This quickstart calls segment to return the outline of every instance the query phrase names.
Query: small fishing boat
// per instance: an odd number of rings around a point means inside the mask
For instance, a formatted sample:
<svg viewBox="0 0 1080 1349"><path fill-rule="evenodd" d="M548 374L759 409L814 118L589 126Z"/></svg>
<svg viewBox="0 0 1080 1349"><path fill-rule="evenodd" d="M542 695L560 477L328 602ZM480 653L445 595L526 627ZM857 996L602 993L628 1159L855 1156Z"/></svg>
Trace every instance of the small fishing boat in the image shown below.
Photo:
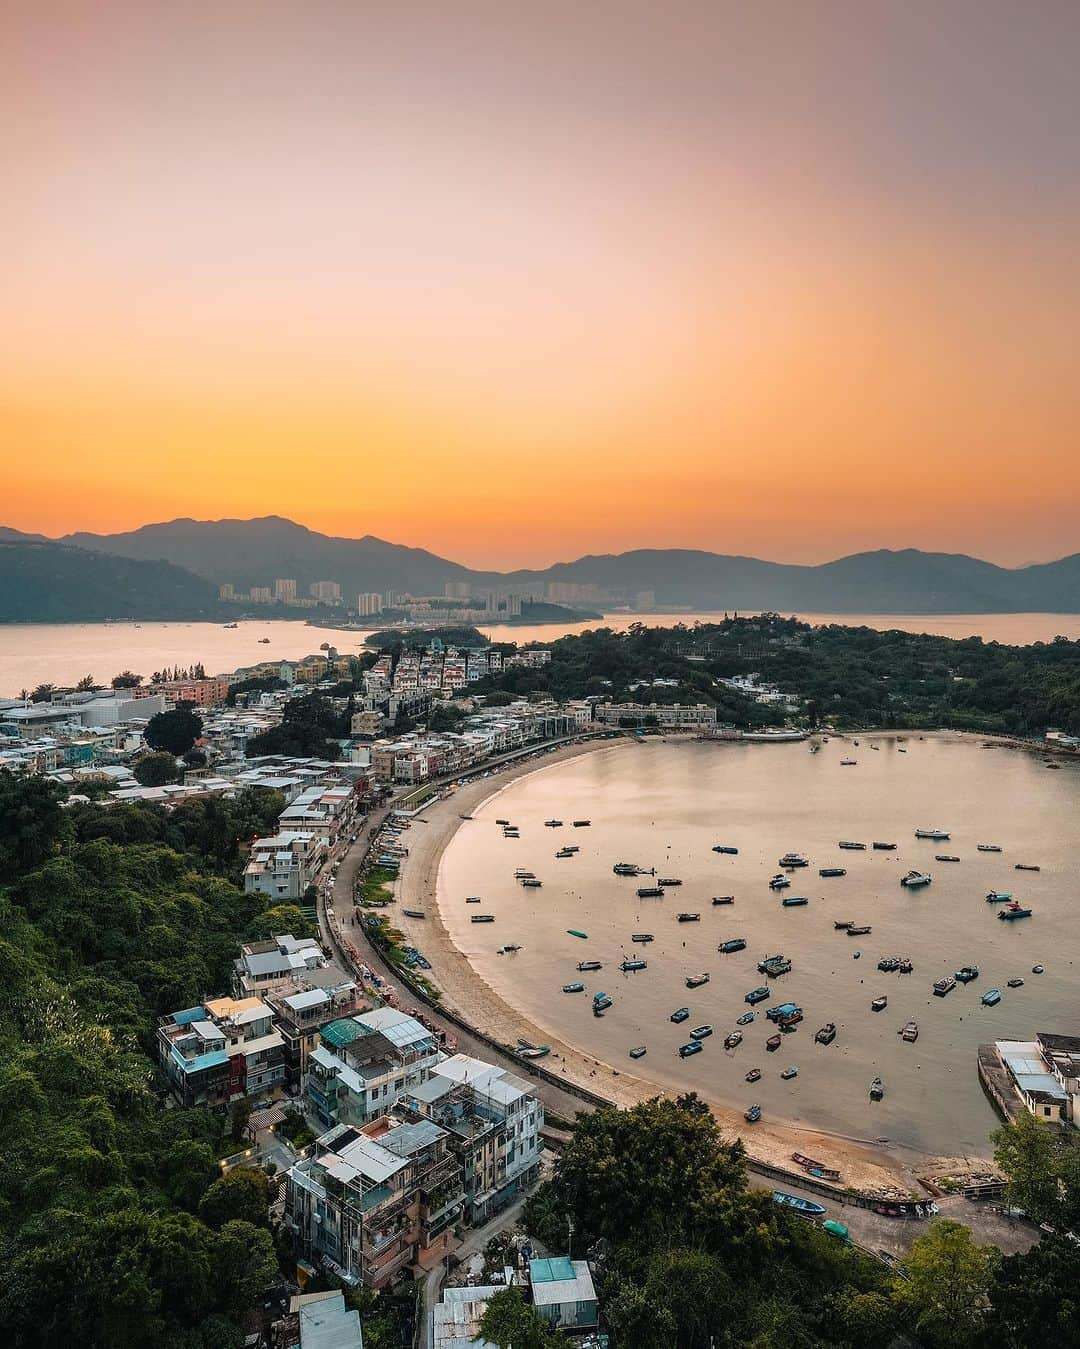
<svg viewBox="0 0 1080 1349"><path fill-rule="evenodd" d="M935 996L944 997L954 989L956 985L956 980L951 976L946 976L934 982L932 986L932 990Z"/></svg>
<svg viewBox="0 0 1080 1349"><path fill-rule="evenodd" d="M734 902L734 895L726 895L724 896L716 896L712 898L712 903L714 906L723 905L732 905Z"/></svg>
<svg viewBox="0 0 1080 1349"><path fill-rule="evenodd" d="M681 923L696 922L700 920L700 913L694 912L682 912L677 915L677 921Z"/></svg>
<svg viewBox="0 0 1080 1349"><path fill-rule="evenodd" d="M1008 921L1012 921L1032 916L1033 910L1029 907L1022 907L1017 901L1013 901L1004 909L998 911L997 917L1002 920Z"/></svg>
<svg viewBox="0 0 1080 1349"><path fill-rule="evenodd" d="M675 1023L681 1023L688 1019L690 1015L690 1010L686 1007L681 1007L671 1014L669 1020Z"/></svg>
<svg viewBox="0 0 1080 1349"><path fill-rule="evenodd" d="M791 883L790 879L781 875L777 875L770 879L769 884L770 889L776 890L790 887Z"/></svg>
<svg viewBox="0 0 1080 1349"><path fill-rule="evenodd" d="M857 760L848 758L843 758L840 762L841 766L854 766L857 764Z"/></svg>
<svg viewBox="0 0 1080 1349"><path fill-rule="evenodd" d="M741 1031L736 1030L729 1033L724 1040L724 1048L729 1049L735 1048L742 1042L743 1036Z"/></svg>
<svg viewBox="0 0 1080 1349"><path fill-rule="evenodd" d="M902 958L897 967L897 972L903 974L911 974L914 969L913 962L908 958Z"/></svg>
<svg viewBox="0 0 1080 1349"><path fill-rule="evenodd" d="M841 877L847 874L846 868L831 867L827 868L823 868L819 870L819 876L825 878Z"/></svg>
<svg viewBox="0 0 1080 1349"><path fill-rule="evenodd" d="M744 1001L753 1005L761 1001L767 1000L771 995L771 991L768 987L762 986L749 991L744 997Z"/></svg>
<svg viewBox="0 0 1080 1349"><path fill-rule="evenodd" d="M996 989L991 989L982 995L981 1002L987 1006L993 1006L997 1004L1001 1001L1002 997L1000 990Z"/></svg>
<svg viewBox="0 0 1080 1349"><path fill-rule="evenodd" d="M792 1032L803 1019L803 1013L801 1008L796 1008L792 1011L781 1014L777 1019L777 1023L782 1031Z"/></svg>
<svg viewBox="0 0 1080 1349"><path fill-rule="evenodd" d="M596 971L602 969L602 963L597 960L588 960L577 963L577 970L580 972Z"/></svg>
<svg viewBox="0 0 1080 1349"><path fill-rule="evenodd" d="M1041 964L1037 964L1032 967L1032 973L1034 974L1041 975L1044 971L1045 967Z"/></svg>
<svg viewBox="0 0 1080 1349"><path fill-rule="evenodd" d="M834 929L839 930L847 930L854 926L853 920L834 920Z"/></svg>
<svg viewBox="0 0 1080 1349"><path fill-rule="evenodd" d="M779 859L778 864L781 868L788 869L795 869L808 866L808 860L803 855L789 852L785 854Z"/></svg>
<svg viewBox="0 0 1080 1349"><path fill-rule="evenodd" d="M808 905L809 901L807 897L797 896L787 896L782 899L782 907L799 907Z"/></svg>
<svg viewBox="0 0 1080 1349"><path fill-rule="evenodd" d="M752 1023L755 1019L755 1013L751 1010L740 1015L736 1020L736 1024L741 1026Z"/></svg>
<svg viewBox="0 0 1080 1349"><path fill-rule="evenodd" d="M879 1012L883 1010L887 1007L888 1001L887 997L882 995L874 998L871 1003L871 1009L875 1012Z"/></svg>
<svg viewBox="0 0 1080 1349"><path fill-rule="evenodd" d="M471 916L470 921L475 924L484 923L491 923L495 921L494 915L484 914L480 914Z"/></svg>
<svg viewBox="0 0 1080 1349"><path fill-rule="evenodd" d="M520 945L515 943L509 943L497 949L497 954L512 954L517 952L522 949Z"/></svg>
<svg viewBox="0 0 1080 1349"><path fill-rule="evenodd" d="M683 884L682 880L677 878L658 878L657 883L658 887L677 887Z"/></svg>
<svg viewBox="0 0 1080 1349"><path fill-rule="evenodd" d="M780 1046L782 1042L782 1036L779 1034L774 1034L765 1041L767 1051L772 1052L776 1051Z"/></svg>
<svg viewBox="0 0 1080 1349"><path fill-rule="evenodd" d="M517 1042L517 1052L521 1057L528 1058L538 1058L543 1057L550 1053L550 1047L545 1045L536 1045L526 1040L519 1038Z"/></svg>
<svg viewBox="0 0 1080 1349"><path fill-rule="evenodd" d="M587 819L580 820L574 820L572 824L574 828L587 827L591 826L591 820Z"/></svg>
<svg viewBox="0 0 1080 1349"><path fill-rule="evenodd" d="M736 952L745 949L747 943L744 938L734 938L732 939L727 939L718 946L718 951L726 954Z"/></svg>
<svg viewBox="0 0 1080 1349"><path fill-rule="evenodd" d="M883 957L878 963L877 967L880 971L887 972L895 972L899 967L900 962L898 958L894 957Z"/></svg>
<svg viewBox="0 0 1080 1349"><path fill-rule="evenodd" d="M424 919L426 916L424 911L413 909L403 909L402 912L404 916L417 919Z"/></svg>
<svg viewBox="0 0 1080 1349"><path fill-rule="evenodd" d="M482 901L480 897L467 897L465 901L468 904L478 904Z"/></svg>
<svg viewBox="0 0 1080 1349"><path fill-rule="evenodd" d="M694 976L687 976L685 980L685 984L687 988L695 988L709 982L710 976L707 972Z"/></svg>
<svg viewBox="0 0 1080 1349"><path fill-rule="evenodd" d="M730 855L737 855L739 851L737 847L726 845L714 845L712 849L715 853Z"/></svg>
<svg viewBox="0 0 1080 1349"><path fill-rule="evenodd" d="M593 1009L602 1011L605 1010L613 1005L613 1001L610 996L602 992L594 995L593 1000Z"/></svg>
<svg viewBox="0 0 1080 1349"><path fill-rule="evenodd" d="M555 855L555 859L563 859L572 858L575 854L573 849L568 848L564 848L557 851Z"/></svg>
<svg viewBox="0 0 1080 1349"><path fill-rule="evenodd" d="M1029 872L1038 872L1042 869L1039 865L1029 864L1024 864L1016 863L1014 869Z"/></svg>
<svg viewBox="0 0 1080 1349"><path fill-rule="evenodd" d="M767 955L758 962L757 967L758 971L766 974L777 973L785 973L790 971L792 967L792 960L781 954Z"/></svg>
<svg viewBox="0 0 1080 1349"><path fill-rule="evenodd" d="M652 887L642 887L637 889L637 896L640 898L661 898L664 894L664 889L656 885Z"/></svg>
<svg viewBox="0 0 1080 1349"><path fill-rule="evenodd" d="M985 843L980 843L976 845L977 847L977 851L989 853L999 853L1003 851L1000 845Z"/></svg>
<svg viewBox="0 0 1080 1349"><path fill-rule="evenodd" d="M637 943L648 943L654 941L654 935L650 933L635 933L631 935L631 941Z"/></svg>
<svg viewBox="0 0 1080 1349"><path fill-rule="evenodd" d="M752 1124L757 1122L761 1119L762 1113L761 1107L757 1104L752 1104L744 1113L744 1117L747 1122Z"/></svg>
<svg viewBox="0 0 1080 1349"><path fill-rule="evenodd" d="M1010 901L1013 897L1011 892L1000 892L992 889L985 897L987 903L997 903Z"/></svg>
<svg viewBox="0 0 1080 1349"><path fill-rule="evenodd" d="M678 1052L681 1058L685 1058L702 1051L704 1047L700 1041L693 1040L688 1043L681 1046Z"/></svg>
<svg viewBox="0 0 1080 1349"><path fill-rule="evenodd" d="M866 850L866 844L861 842L849 841L843 840L838 843L839 848L845 850Z"/></svg>
<svg viewBox="0 0 1080 1349"><path fill-rule="evenodd" d="M691 1029L690 1034L691 1038L699 1041L709 1037L713 1034L713 1027L706 1023L697 1028Z"/></svg>
<svg viewBox="0 0 1080 1349"><path fill-rule="evenodd" d="M872 925L855 925L853 924L846 929L848 937L867 935L872 932Z"/></svg>
<svg viewBox="0 0 1080 1349"><path fill-rule="evenodd" d="M774 1201L786 1207L791 1208L807 1217L823 1217L826 1212L825 1207L817 1203L780 1191L773 1191L772 1196Z"/></svg>
<svg viewBox="0 0 1080 1349"><path fill-rule="evenodd" d="M872 842L872 849L882 851L891 851L896 850L897 845L895 842L877 841Z"/></svg>
<svg viewBox="0 0 1080 1349"><path fill-rule="evenodd" d="M794 1079L798 1074L798 1067L793 1065L781 1071L780 1078L785 1081Z"/></svg>
<svg viewBox="0 0 1080 1349"><path fill-rule="evenodd" d="M979 966L967 965L957 970L954 976L957 982L964 984L972 981L978 977L979 973Z"/></svg>
<svg viewBox="0 0 1080 1349"><path fill-rule="evenodd" d="M636 864L620 862L613 865L613 870L614 874L622 876L635 876L641 874L643 869Z"/></svg>
<svg viewBox="0 0 1080 1349"><path fill-rule="evenodd" d="M570 984L563 985L562 990L565 993L575 993L584 992L585 988L584 984L580 982L568 983Z"/></svg>
<svg viewBox="0 0 1080 1349"><path fill-rule="evenodd" d="M631 1049L629 1052L629 1057L636 1060L641 1058L647 1053L647 1048L644 1044Z"/></svg>
<svg viewBox="0 0 1080 1349"><path fill-rule="evenodd" d="M908 1021L898 1032L905 1042L912 1043L916 1041L919 1033L917 1023L913 1021Z"/></svg>
<svg viewBox="0 0 1080 1349"><path fill-rule="evenodd" d="M869 1091L870 1099L874 1101L878 1101L882 1100L885 1093L884 1085L881 1077L875 1077L871 1082Z"/></svg>
<svg viewBox="0 0 1080 1349"><path fill-rule="evenodd" d="M1019 977L1011 979L1007 982L1007 987L1012 988L1018 988L1024 986L1024 979Z"/></svg>
<svg viewBox="0 0 1080 1349"><path fill-rule="evenodd" d="M521 885L526 888L542 888L542 881L539 879L534 877L532 878L526 878L521 881Z"/></svg>
<svg viewBox="0 0 1080 1349"><path fill-rule="evenodd" d="M915 834L915 838L937 841L942 841L947 840L951 837L950 832L936 829L916 829Z"/></svg>
<svg viewBox="0 0 1080 1349"><path fill-rule="evenodd" d="M564 821L557 819L552 819L545 822L545 826L552 828L562 827Z"/></svg>
<svg viewBox="0 0 1080 1349"><path fill-rule="evenodd" d="M959 863L962 859L957 855L935 854L935 860L944 863Z"/></svg>
<svg viewBox="0 0 1080 1349"><path fill-rule="evenodd" d="M815 1041L820 1044L825 1045L832 1043L836 1036L836 1028L835 1023L827 1023L815 1033Z"/></svg>
<svg viewBox="0 0 1080 1349"><path fill-rule="evenodd" d="M588 935L587 933L581 930L573 929L566 929L568 934L580 939L587 939Z"/></svg>
<svg viewBox="0 0 1080 1349"><path fill-rule="evenodd" d="M636 960L624 959L620 965L621 972L632 972L647 969L649 963L645 960Z"/></svg>
<svg viewBox="0 0 1080 1349"><path fill-rule="evenodd" d="M917 888L926 886L932 883L932 877L927 873L923 873L916 870L911 870L900 881L901 885L908 888Z"/></svg>
<svg viewBox="0 0 1080 1349"><path fill-rule="evenodd" d="M531 879L535 878L535 873L530 870L520 869L516 869L514 873L514 877L519 880Z"/></svg>
<svg viewBox="0 0 1080 1349"><path fill-rule="evenodd" d="M746 1074L744 1080L749 1083L752 1083L760 1080L762 1074L760 1068L751 1068Z"/></svg>

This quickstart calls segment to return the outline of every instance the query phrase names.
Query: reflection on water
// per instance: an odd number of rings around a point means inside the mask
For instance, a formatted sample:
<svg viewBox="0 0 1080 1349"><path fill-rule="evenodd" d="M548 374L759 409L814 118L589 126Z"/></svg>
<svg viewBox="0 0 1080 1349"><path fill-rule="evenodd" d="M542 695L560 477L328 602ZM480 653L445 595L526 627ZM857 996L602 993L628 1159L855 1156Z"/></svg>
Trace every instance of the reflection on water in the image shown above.
<svg viewBox="0 0 1080 1349"><path fill-rule="evenodd" d="M695 1088L734 1106L760 1101L766 1113L858 1138L888 1138L934 1153L985 1152L995 1118L976 1079L975 1052L979 1042L1049 1031L1075 1032L1080 768L1048 772L1039 756L917 736L903 741L862 738L858 748L834 738L815 755L804 745L619 744L528 776L504 789L463 825L443 857L439 904L455 941L501 996L551 1032L629 1070L628 1048L647 1043L648 1056L635 1067L669 1090ZM747 1006L743 994L764 981L754 966L763 955L780 951L795 962L733 1052L725 1052L721 1040ZM806 1020L776 1053L765 1053L765 1006L790 999L804 1007ZM684 881L661 900L638 900L640 880L617 878L611 866L624 859ZM807 907L785 909L766 884L789 849L810 857L786 894L808 896ZM1013 891L1036 909L1031 920L1005 924L983 897L992 888ZM971 962L982 967L979 979L942 999L931 996L932 981ZM704 1023L716 1028L703 1053L683 1062L676 1055L687 1029ZM910 956L916 968L910 976L880 973L876 962L885 955ZM935 878L928 889L909 893L898 881L912 867L927 868ZM465 895L479 893L496 923L472 926ZM840 840L898 842L897 852L840 851ZM914 840L918 826L951 829L947 845ZM604 990L615 1002L603 1020L590 1015L591 993ZM833 925L847 919L872 925L872 935L852 939ZM544 888L525 891L512 878L519 866L535 871ZM832 1046L815 1045L812 1033L828 1020L839 1026ZM885 1101L871 1105L867 1087L877 1073L886 1081ZM620 959L645 954L647 971L620 974ZM906 1045L897 1033L909 1018L919 1023L919 1040ZM719 941L745 936L746 951L721 956ZM496 816L520 825L521 840L504 840ZM687 1026L672 1025L668 1014L682 1004L692 1008ZM602 973L576 975L580 959L601 959ZM994 986L1004 994L997 1008L982 1007L981 994ZM705 971L711 982L689 992L684 978ZM562 994L561 986L580 976L588 993ZM569 842L582 850L572 859L555 859L557 848ZM820 879L821 866L845 866L843 878ZM711 896L734 893L735 906L713 907ZM1002 854L977 853L978 842L1001 843ZM1040 873L1015 872L1015 861L1040 863ZM782 1083L778 1073L789 1064L799 1068L797 1079ZM699 923L678 923L678 911L700 911ZM646 947L630 942L635 930L655 934ZM960 855L960 864L934 862L936 851ZM716 855L713 844L737 845L738 856ZM524 946L517 955L495 955L507 941ZM743 1075L757 1065L764 1077L751 1087ZM875 1015L869 1003L883 993L889 1006ZM591 828L572 829L574 818L592 818ZM1023 989L1006 989L1011 977L1025 977ZM587 942L568 935L567 927L587 931ZM544 827L550 817L566 821L562 829Z"/></svg>

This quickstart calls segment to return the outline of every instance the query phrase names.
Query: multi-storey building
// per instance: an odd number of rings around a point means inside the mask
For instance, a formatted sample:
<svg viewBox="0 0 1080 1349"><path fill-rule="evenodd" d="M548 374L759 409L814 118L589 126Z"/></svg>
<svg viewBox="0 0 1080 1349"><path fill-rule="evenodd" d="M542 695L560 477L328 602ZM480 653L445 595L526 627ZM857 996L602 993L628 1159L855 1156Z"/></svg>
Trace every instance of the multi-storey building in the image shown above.
<svg viewBox="0 0 1080 1349"><path fill-rule="evenodd" d="M640 725L648 719L654 719L656 725L664 729L683 730L707 730L715 728L717 720L716 708L708 704L657 704L624 703L620 704L598 704L594 710L595 719L605 724L624 725Z"/></svg>
<svg viewBox="0 0 1080 1349"><path fill-rule="evenodd" d="M377 615L383 611L383 596L377 592L361 592L358 597L358 616L363 617Z"/></svg>
<svg viewBox="0 0 1080 1349"><path fill-rule="evenodd" d="M218 998L160 1019L157 1036L159 1058L173 1095L181 1106L227 1107L234 1100L270 1095L282 1086L285 1074L283 1038L275 1027L272 1009L259 997Z"/></svg>
<svg viewBox="0 0 1080 1349"><path fill-rule="evenodd" d="M290 603L297 599L297 583L295 579L287 578L277 578L274 583L274 595L277 602Z"/></svg>
<svg viewBox="0 0 1080 1349"><path fill-rule="evenodd" d="M325 1128L344 1123L363 1125L387 1111L405 1093L419 1086L443 1057L436 1035L411 1015L387 1006L326 1024L320 1032L320 1044L309 1052L304 1086L307 1103Z"/></svg>
<svg viewBox="0 0 1080 1349"><path fill-rule="evenodd" d="M287 1173L286 1222L301 1256L318 1261L346 1283L382 1288L408 1265L431 1265L451 1248L453 1226L462 1213L460 1166L450 1150L446 1132L427 1118L409 1122L385 1116L361 1128L340 1124L316 1141L312 1157L297 1162Z"/></svg>
<svg viewBox="0 0 1080 1349"><path fill-rule="evenodd" d="M233 989L238 997L260 996L295 984L296 980L326 965L326 958L318 941L311 938L296 938L290 934L281 934L264 941L250 943L241 947L241 954L234 964Z"/></svg>
<svg viewBox="0 0 1080 1349"><path fill-rule="evenodd" d="M294 989L283 988L267 996L265 1001L273 1010L277 1027L283 1039L286 1088L293 1094L301 1092L310 1054L320 1044L320 1032L331 1022L369 1008L362 994L352 981L325 987L314 987L301 978Z"/></svg>
<svg viewBox="0 0 1080 1349"><path fill-rule="evenodd" d="M310 595L320 603L341 603L341 588L339 583L335 581L324 580L313 583L309 590Z"/></svg>
<svg viewBox="0 0 1080 1349"><path fill-rule="evenodd" d="M247 893L262 892L281 902L301 899L309 885L313 883L326 851L325 842L314 832L284 831L275 835L255 840L251 846L249 860L244 871L244 888Z"/></svg>

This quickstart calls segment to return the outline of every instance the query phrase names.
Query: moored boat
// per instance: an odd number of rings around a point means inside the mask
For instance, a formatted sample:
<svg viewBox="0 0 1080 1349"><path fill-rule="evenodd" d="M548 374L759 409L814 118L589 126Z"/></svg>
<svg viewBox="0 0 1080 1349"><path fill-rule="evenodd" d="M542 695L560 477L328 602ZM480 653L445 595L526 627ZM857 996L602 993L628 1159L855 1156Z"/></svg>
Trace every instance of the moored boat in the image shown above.
<svg viewBox="0 0 1080 1349"><path fill-rule="evenodd" d="M558 819L552 819L544 822L546 827L556 828L563 826L563 821Z"/></svg>
<svg viewBox="0 0 1080 1349"><path fill-rule="evenodd" d="M985 896L986 902L991 903L1009 902L1013 897L1011 892L1003 892L992 890Z"/></svg>
<svg viewBox="0 0 1080 1349"><path fill-rule="evenodd" d="M602 962L595 960L578 961L577 968L579 972L596 971L602 969Z"/></svg>
<svg viewBox="0 0 1080 1349"><path fill-rule="evenodd" d="M749 1070L745 1075L744 1080L750 1083L760 1080L762 1074L760 1069L755 1067Z"/></svg>
<svg viewBox="0 0 1080 1349"><path fill-rule="evenodd" d="M872 932L872 925L857 925L853 924L846 929L848 937L867 935Z"/></svg>
<svg viewBox="0 0 1080 1349"><path fill-rule="evenodd" d="M613 1005L613 1001L610 996L605 993L601 992L594 995L593 1000L593 1006L594 1010L605 1010Z"/></svg>
<svg viewBox="0 0 1080 1349"><path fill-rule="evenodd" d="M644 1045L640 1045L629 1050L629 1057L633 1059L639 1059L645 1055L647 1051L647 1047Z"/></svg>
<svg viewBox="0 0 1080 1349"><path fill-rule="evenodd" d="M833 867L819 869L819 876L825 878L841 877L847 874L845 868Z"/></svg>
<svg viewBox="0 0 1080 1349"><path fill-rule="evenodd" d="M808 905L809 901L807 897L799 896L785 896L782 900L782 907L800 907Z"/></svg>
<svg viewBox="0 0 1080 1349"><path fill-rule="evenodd" d="M740 1015L736 1020L736 1024L741 1026L752 1023L755 1019L755 1013L751 1010Z"/></svg>
<svg viewBox="0 0 1080 1349"><path fill-rule="evenodd" d="M771 995L771 991L768 987L762 986L749 991L744 997L744 1001L752 1005L768 999Z"/></svg>
<svg viewBox="0 0 1080 1349"><path fill-rule="evenodd" d="M888 851L896 850L897 845L895 842L877 841L873 841L872 846L873 850Z"/></svg>
<svg viewBox="0 0 1080 1349"><path fill-rule="evenodd" d="M989 853L999 853L1003 850L1000 845L985 843L980 843L976 845L977 847L977 851Z"/></svg>
<svg viewBox="0 0 1080 1349"><path fill-rule="evenodd" d="M1011 979L1007 982L1007 987L1015 989L1024 986L1024 979L1019 977Z"/></svg>
<svg viewBox="0 0 1080 1349"><path fill-rule="evenodd" d="M565 993L574 993L583 992L585 989L585 985L580 982L568 983L570 984L563 985L562 990Z"/></svg>
<svg viewBox="0 0 1080 1349"><path fill-rule="evenodd" d="M682 880L678 878L669 878L657 878L657 885L660 887L678 887L683 884Z"/></svg>
<svg viewBox="0 0 1080 1349"><path fill-rule="evenodd" d="M757 1122L761 1119L762 1113L761 1107L757 1104L752 1104L744 1113L744 1117L747 1122L752 1124Z"/></svg>
<svg viewBox="0 0 1080 1349"><path fill-rule="evenodd" d="M714 845L712 849L715 853L730 855L737 855L739 851L737 847L726 845Z"/></svg>
<svg viewBox="0 0 1080 1349"><path fill-rule="evenodd" d="M881 1077L876 1077L871 1081L869 1093L871 1100L880 1101L883 1097L885 1093L884 1085Z"/></svg>
<svg viewBox="0 0 1080 1349"><path fill-rule="evenodd" d="M715 896L711 899L714 906L723 905L732 905L734 902L734 895L726 895L722 896Z"/></svg>
<svg viewBox="0 0 1080 1349"><path fill-rule="evenodd" d="M866 850L866 843L845 840L841 840L838 844L840 849L849 850Z"/></svg>
<svg viewBox="0 0 1080 1349"><path fill-rule="evenodd" d="M770 879L769 886L772 889L781 889L789 887L791 883L790 879L781 875L777 875Z"/></svg>
<svg viewBox="0 0 1080 1349"><path fill-rule="evenodd" d="M683 1058L702 1052L703 1046L701 1041L693 1040L688 1043L680 1046L678 1053Z"/></svg>
<svg viewBox="0 0 1080 1349"><path fill-rule="evenodd" d="M709 981L710 977L708 973L704 972L695 976L687 976L685 980L685 984L687 988L695 988L701 986Z"/></svg>
<svg viewBox="0 0 1080 1349"><path fill-rule="evenodd" d="M780 1078L785 1081L794 1079L798 1074L798 1068L794 1064L782 1070L780 1074Z"/></svg>
<svg viewBox="0 0 1080 1349"><path fill-rule="evenodd" d="M591 825L591 820L587 819L580 820L574 820L572 823L573 827L578 828L583 827L587 827Z"/></svg>
<svg viewBox="0 0 1080 1349"><path fill-rule="evenodd" d="M951 836L949 832L937 829L916 829L915 834L915 838L937 841L941 841L948 840Z"/></svg>
<svg viewBox="0 0 1080 1349"><path fill-rule="evenodd" d="M770 1053L778 1050L782 1042L782 1036L778 1034L774 1034L766 1039L766 1048Z"/></svg>
<svg viewBox="0 0 1080 1349"><path fill-rule="evenodd" d="M932 990L935 996L944 997L955 988L956 984L955 978L951 976L946 976L934 982L932 986Z"/></svg>
<svg viewBox="0 0 1080 1349"><path fill-rule="evenodd" d="M1013 869L1029 872L1039 872L1041 869L1039 865L1031 864L1026 864L1016 863Z"/></svg>
<svg viewBox="0 0 1080 1349"><path fill-rule="evenodd" d="M785 854L779 859L778 864L781 868L788 869L795 869L808 866L808 861L806 857L800 854L790 852Z"/></svg>
<svg viewBox="0 0 1080 1349"><path fill-rule="evenodd" d="M402 912L404 916L417 919L424 919L426 915L424 911L413 909L403 909Z"/></svg>
<svg viewBox="0 0 1080 1349"><path fill-rule="evenodd" d="M541 888L543 883L540 879L534 877L521 879L521 885L526 888Z"/></svg>
<svg viewBox="0 0 1080 1349"><path fill-rule="evenodd" d="M774 1190L772 1194L773 1200L777 1203L791 1208L807 1217L823 1217L826 1212L825 1206L785 1192Z"/></svg>
<svg viewBox="0 0 1080 1349"><path fill-rule="evenodd" d="M998 911L997 917L1002 920L1008 921L1012 921L1032 916L1033 910L1029 907L1022 907L1017 901L1013 901L1004 909Z"/></svg>
<svg viewBox="0 0 1080 1349"><path fill-rule="evenodd" d="M987 1006L993 1006L1000 1002L1003 997L999 989L991 989L982 995L981 1002Z"/></svg>
<svg viewBox="0 0 1080 1349"><path fill-rule="evenodd" d="M912 888L917 888L931 884L933 878L927 873L923 873L916 870L911 870L905 876L901 878L900 884L905 887Z"/></svg>
<svg viewBox="0 0 1080 1349"><path fill-rule="evenodd" d="M482 923L491 923L495 921L494 915L484 914L479 914L477 915L472 915L470 921L475 924Z"/></svg>
<svg viewBox="0 0 1080 1349"><path fill-rule="evenodd" d="M767 955L758 962L757 967L758 971L766 974L790 972L792 965L791 960L782 954Z"/></svg>
<svg viewBox="0 0 1080 1349"><path fill-rule="evenodd" d="M631 941L637 943L648 943L654 941L654 935L650 933L635 933L631 935Z"/></svg>
<svg viewBox="0 0 1080 1349"><path fill-rule="evenodd" d="M677 916L677 921L681 923L692 922L696 922L700 920L700 913L696 912L680 912Z"/></svg>
<svg viewBox="0 0 1080 1349"><path fill-rule="evenodd" d="M693 1040L700 1041L713 1035L713 1028L710 1024L706 1023L696 1028L690 1030L690 1035Z"/></svg>
<svg viewBox="0 0 1080 1349"><path fill-rule="evenodd" d="M962 859L957 855L939 854L935 854L935 860L944 863L959 863Z"/></svg>
<svg viewBox="0 0 1080 1349"><path fill-rule="evenodd" d="M854 926L853 920L834 920L834 929L839 930L847 930Z"/></svg>
<svg viewBox="0 0 1080 1349"><path fill-rule="evenodd" d="M814 1037L816 1042L823 1045L827 1045L833 1042L836 1036L836 1028L835 1023L830 1022L819 1028Z"/></svg>
<svg viewBox="0 0 1080 1349"><path fill-rule="evenodd" d="M718 951L726 954L736 952L745 949L747 943L744 938L732 938L724 941L718 947Z"/></svg>
<svg viewBox="0 0 1080 1349"><path fill-rule="evenodd" d="M641 874L642 868L636 864L621 862L617 862L613 867L614 874L622 876L634 876Z"/></svg>
<svg viewBox="0 0 1080 1349"><path fill-rule="evenodd" d="M573 929L566 929L567 933L570 935L580 939L587 939L588 934L581 930ZM579 969L583 967L579 965Z"/></svg>
<svg viewBox="0 0 1080 1349"><path fill-rule="evenodd" d="M958 983L966 984L977 978L979 974L979 967L972 965L965 965L955 972L954 977Z"/></svg>
<svg viewBox="0 0 1080 1349"><path fill-rule="evenodd" d="M743 1037L741 1031L736 1030L729 1033L724 1040L724 1048L731 1049L737 1047L742 1041Z"/></svg>
<svg viewBox="0 0 1080 1349"><path fill-rule="evenodd" d="M886 996L882 995L874 998L871 1003L871 1009L875 1012L879 1012L885 1009L888 1004L888 1000Z"/></svg>
<svg viewBox="0 0 1080 1349"><path fill-rule="evenodd" d="M917 1023L913 1021L909 1021L900 1029L899 1033L905 1042L912 1043L916 1041L919 1033Z"/></svg>
<svg viewBox="0 0 1080 1349"><path fill-rule="evenodd" d="M619 966L622 972L632 972L647 969L649 963L645 960L636 960L624 959Z"/></svg>
<svg viewBox="0 0 1080 1349"><path fill-rule="evenodd" d="M640 898L661 898L664 894L663 888L656 886L650 887L639 887L636 894Z"/></svg>
<svg viewBox="0 0 1080 1349"><path fill-rule="evenodd" d="M690 1015L690 1010L686 1007L681 1007L671 1014L669 1020L675 1023L680 1023L688 1019Z"/></svg>

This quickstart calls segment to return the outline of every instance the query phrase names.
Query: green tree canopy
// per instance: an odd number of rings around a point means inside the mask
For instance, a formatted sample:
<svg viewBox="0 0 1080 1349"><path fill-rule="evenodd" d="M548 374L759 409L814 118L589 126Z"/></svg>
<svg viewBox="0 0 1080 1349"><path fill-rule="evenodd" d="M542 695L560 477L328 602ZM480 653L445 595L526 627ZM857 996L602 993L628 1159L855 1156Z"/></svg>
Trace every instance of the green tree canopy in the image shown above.
<svg viewBox="0 0 1080 1349"><path fill-rule="evenodd" d="M176 758L190 750L202 732L202 721L190 703L179 703L175 709L155 714L148 723L144 735L145 741L152 749L166 751Z"/></svg>
<svg viewBox="0 0 1080 1349"><path fill-rule="evenodd" d="M141 786L154 787L176 782L178 775L176 760L173 754L164 752L154 752L142 756L134 763L132 773Z"/></svg>

